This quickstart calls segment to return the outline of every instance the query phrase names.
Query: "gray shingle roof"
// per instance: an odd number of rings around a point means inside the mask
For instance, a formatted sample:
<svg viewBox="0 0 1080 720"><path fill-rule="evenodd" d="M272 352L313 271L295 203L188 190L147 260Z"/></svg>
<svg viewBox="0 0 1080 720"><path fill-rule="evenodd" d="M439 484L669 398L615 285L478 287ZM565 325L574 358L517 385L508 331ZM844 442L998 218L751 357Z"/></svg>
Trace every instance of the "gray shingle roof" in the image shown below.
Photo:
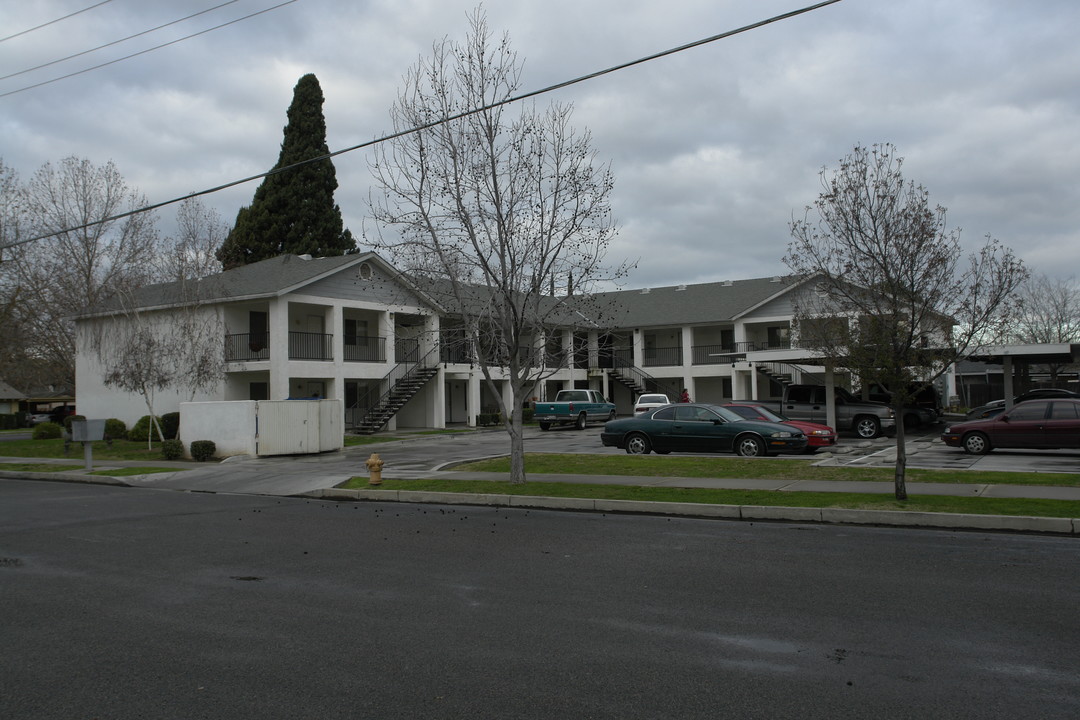
<svg viewBox="0 0 1080 720"><path fill-rule="evenodd" d="M792 288L792 278L778 278L765 278L654 288L604 293L602 297L613 303L615 316L614 327L642 327L708 323L732 320L773 297Z"/></svg>

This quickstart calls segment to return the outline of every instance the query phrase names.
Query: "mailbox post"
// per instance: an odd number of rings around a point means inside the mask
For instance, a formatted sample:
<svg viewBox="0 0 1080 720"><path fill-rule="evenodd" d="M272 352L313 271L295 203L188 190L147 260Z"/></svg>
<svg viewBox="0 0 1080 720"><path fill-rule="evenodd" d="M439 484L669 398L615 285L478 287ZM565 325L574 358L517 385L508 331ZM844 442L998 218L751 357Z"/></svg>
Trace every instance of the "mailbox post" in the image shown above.
<svg viewBox="0 0 1080 720"><path fill-rule="evenodd" d="M83 443L86 470L92 470L92 442L104 440L105 420L73 420L71 424L72 440Z"/></svg>

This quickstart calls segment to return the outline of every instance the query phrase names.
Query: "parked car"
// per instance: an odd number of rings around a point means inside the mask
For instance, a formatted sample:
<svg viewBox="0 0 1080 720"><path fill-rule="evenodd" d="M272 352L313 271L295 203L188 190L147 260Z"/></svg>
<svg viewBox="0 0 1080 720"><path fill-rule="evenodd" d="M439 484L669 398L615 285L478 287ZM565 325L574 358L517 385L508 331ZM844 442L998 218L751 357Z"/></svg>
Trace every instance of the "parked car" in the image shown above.
<svg viewBox="0 0 1080 720"><path fill-rule="evenodd" d="M895 417L892 408L880 403L859 400L844 388L836 387L834 391L835 405L835 421L838 430L853 431L860 437L870 439L895 430ZM804 421L822 423L827 417L826 387L819 385L795 384L784 387L782 402L766 401L755 401L759 404L787 417Z"/></svg>
<svg viewBox="0 0 1080 720"><path fill-rule="evenodd" d="M913 382L907 384L906 390L910 399L904 409L903 418L906 427L911 428L936 424L944 412L944 408L937 390L932 384ZM869 400L891 405L893 394L889 388L879 383L872 383L867 387ZM856 397L862 394L856 392Z"/></svg>
<svg viewBox="0 0 1080 720"><path fill-rule="evenodd" d="M797 428L803 432L808 438L807 452L813 453L819 448L827 448L835 445L837 441L837 434L834 429L826 425L803 421L792 420L765 407L754 403L740 403L734 402L724 404L723 407L728 408L748 420L753 420L787 424Z"/></svg>
<svg viewBox="0 0 1080 720"><path fill-rule="evenodd" d="M992 417L953 424L945 428L942 438L946 445L963 448L969 454L985 454L996 448L1032 448L1037 449L1080 448L1080 399L1070 398L1047 399L1023 401L1007 411Z"/></svg>
<svg viewBox="0 0 1080 720"><path fill-rule="evenodd" d="M76 410L74 405L63 405L52 409L49 413L50 421L62 425L66 417L76 415Z"/></svg>
<svg viewBox="0 0 1080 720"><path fill-rule="evenodd" d="M27 420L30 425L37 425L42 423L51 421L50 413L46 412L29 413Z"/></svg>
<svg viewBox="0 0 1080 720"><path fill-rule="evenodd" d="M1066 389L1056 388L1037 388L1014 397L1013 405L1024 401L1038 399L1067 398L1080 399L1080 394ZM996 416L1005 410L1005 399L991 401L968 411L966 419L982 419Z"/></svg>
<svg viewBox="0 0 1080 720"><path fill-rule="evenodd" d="M666 394L642 394L638 399L634 406L634 414L639 415L649 410L652 410L672 403Z"/></svg>
<svg viewBox="0 0 1080 720"><path fill-rule="evenodd" d="M654 450L661 455L674 451L697 452L733 452L746 457L803 452L807 445L807 437L797 428L785 424L746 420L730 409L708 404L691 403L664 406L630 418L623 418L607 422L601 435L602 445L624 449L628 454L647 454Z"/></svg>
<svg viewBox="0 0 1080 720"><path fill-rule="evenodd" d="M537 402L535 406L534 417L541 431L548 431L552 425L572 424L579 430L583 430L589 421L604 421L614 419L616 415L616 409L614 404L606 400L600 392L593 390L574 389L559 391L554 401Z"/></svg>

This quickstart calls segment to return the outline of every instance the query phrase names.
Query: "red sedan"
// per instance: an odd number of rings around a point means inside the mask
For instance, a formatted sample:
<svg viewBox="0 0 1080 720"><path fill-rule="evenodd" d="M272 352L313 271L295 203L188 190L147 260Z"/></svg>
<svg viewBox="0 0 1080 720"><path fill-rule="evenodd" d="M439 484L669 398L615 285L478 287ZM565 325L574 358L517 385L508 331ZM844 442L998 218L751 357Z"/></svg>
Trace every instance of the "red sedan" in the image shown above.
<svg viewBox="0 0 1080 720"><path fill-rule="evenodd" d="M808 438L807 452L814 452L819 448L827 448L835 445L837 441L837 432L829 426L810 422L791 420L765 407L752 403L740 403L734 402L723 405L746 419L781 423L795 427L803 432Z"/></svg>
<svg viewBox="0 0 1080 720"><path fill-rule="evenodd" d="M993 417L953 424L945 428L942 438L946 445L963 448L969 454L985 454L996 448L1022 448L1041 449L1080 448L1080 399L1055 398L1050 400L1031 400L1019 403L1010 410Z"/></svg>

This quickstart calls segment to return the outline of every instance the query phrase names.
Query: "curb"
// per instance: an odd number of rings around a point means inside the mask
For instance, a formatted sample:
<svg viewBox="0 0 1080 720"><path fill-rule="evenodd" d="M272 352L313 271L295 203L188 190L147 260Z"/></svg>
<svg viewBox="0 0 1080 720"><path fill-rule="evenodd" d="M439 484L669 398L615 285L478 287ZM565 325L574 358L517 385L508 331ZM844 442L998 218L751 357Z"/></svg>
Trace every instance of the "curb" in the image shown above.
<svg viewBox="0 0 1080 720"><path fill-rule="evenodd" d="M57 482L84 483L130 487L130 485L119 478L105 475L90 475L71 472L37 472L0 470L0 478L4 479L27 480L40 480Z"/></svg>
<svg viewBox="0 0 1080 720"><path fill-rule="evenodd" d="M1058 518L938 513L886 510L861 510L826 508L807 508L772 506L746 506L694 503L662 502L534 496L370 489L349 489L331 488L304 493L298 496L329 500L372 501L486 506L655 515L752 521L780 521L810 523L1029 533L1080 536L1080 518Z"/></svg>

